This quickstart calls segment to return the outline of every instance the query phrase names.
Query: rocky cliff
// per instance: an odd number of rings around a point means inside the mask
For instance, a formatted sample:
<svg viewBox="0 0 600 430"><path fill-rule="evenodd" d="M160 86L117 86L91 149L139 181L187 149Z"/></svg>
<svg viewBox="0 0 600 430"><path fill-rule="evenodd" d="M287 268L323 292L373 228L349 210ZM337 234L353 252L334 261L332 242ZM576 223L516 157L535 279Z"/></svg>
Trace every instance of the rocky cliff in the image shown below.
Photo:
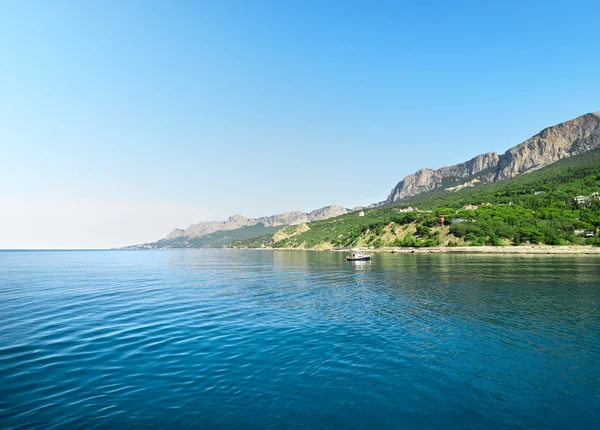
<svg viewBox="0 0 600 430"><path fill-rule="evenodd" d="M445 179L453 180L458 186L458 181L469 177L488 169L497 167L499 157L497 153L486 153L477 156L466 162L451 166L444 167L436 170L424 168L411 175L406 176L401 182L397 184L388 197L386 202L391 203L400 200L404 198L443 187Z"/></svg>
<svg viewBox="0 0 600 430"><path fill-rule="evenodd" d="M349 210L337 205L332 205L326 207L314 210L308 213L297 211L288 212L264 217L254 218L250 218L237 214L230 217L225 221L216 221L202 222L190 225L187 229L175 229L162 240L169 240L181 237L191 239L199 237L219 231L226 231L235 230L240 228L262 224L266 227L271 227L287 225L295 225L322 220L346 214Z"/></svg>
<svg viewBox="0 0 600 430"><path fill-rule="evenodd" d="M600 146L600 112L586 114L572 120L545 129L531 138L510 149L501 156L493 178L494 181L510 178L538 169L566 157L579 154Z"/></svg>
<svg viewBox="0 0 600 430"><path fill-rule="evenodd" d="M600 146L600 112L586 114L574 119L545 129L529 139L510 149L500 156L495 153L482 154L466 162L434 170L425 168L407 176L396 185L384 203L394 203L407 197L442 188L452 191L474 185L479 182L493 182L510 178L533 171L557 161L562 158L583 153Z"/></svg>

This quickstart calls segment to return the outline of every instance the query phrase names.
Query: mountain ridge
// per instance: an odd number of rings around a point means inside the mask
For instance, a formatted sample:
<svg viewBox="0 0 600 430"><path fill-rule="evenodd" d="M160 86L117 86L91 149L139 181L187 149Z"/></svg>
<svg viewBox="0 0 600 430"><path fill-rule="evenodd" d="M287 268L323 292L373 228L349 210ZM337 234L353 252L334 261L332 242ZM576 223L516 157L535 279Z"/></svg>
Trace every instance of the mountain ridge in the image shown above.
<svg viewBox="0 0 600 430"><path fill-rule="evenodd" d="M232 215L226 221L209 221L196 223L191 225L186 229L176 229L169 233L163 240L171 240L182 237L189 239L198 238L219 231L229 231L261 224L265 227L272 227L290 225L294 225L322 220L348 213L350 210L338 205L329 205L309 212L295 211L286 212L269 216L265 216L256 218L248 218L239 214Z"/></svg>
<svg viewBox="0 0 600 430"><path fill-rule="evenodd" d="M600 112L591 112L544 129L530 138L512 147L501 155L494 152L483 153L465 162L436 169L423 168L414 173L403 178L392 190L385 201L375 205L396 203L406 198L437 189L442 188L452 191L452 188L460 189L465 186L471 186L477 182L495 182L528 173L553 163L563 158L583 153L600 146Z"/></svg>

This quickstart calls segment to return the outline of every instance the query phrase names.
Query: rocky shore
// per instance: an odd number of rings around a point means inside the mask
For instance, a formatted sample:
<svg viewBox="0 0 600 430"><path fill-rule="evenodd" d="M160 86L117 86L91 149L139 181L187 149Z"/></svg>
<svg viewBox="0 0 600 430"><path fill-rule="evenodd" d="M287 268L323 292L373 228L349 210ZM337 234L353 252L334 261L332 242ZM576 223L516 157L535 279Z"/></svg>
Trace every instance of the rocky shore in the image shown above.
<svg viewBox="0 0 600 430"><path fill-rule="evenodd" d="M461 247L429 248L392 248L369 250L369 252L383 252L403 254L475 254L569 254L595 254L600 255L600 247L588 246L463 246Z"/></svg>
<svg viewBox="0 0 600 430"><path fill-rule="evenodd" d="M537 254L570 255L600 255L600 247L588 246L467 246L463 247L425 247L417 248L395 247L389 247L373 249L361 247L355 248L317 249L285 248L254 248L260 250L287 250L349 252L353 250L370 253L425 254L498 254L513 254L532 255Z"/></svg>
<svg viewBox="0 0 600 430"><path fill-rule="evenodd" d="M600 255L600 247L586 246L471 246L467 247L449 247L415 248L386 248L374 249L358 248L362 251L367 252L398 253L406 254L415 253L449 253L472 254L568 254L595 254ZM348 250L338 250L347 252Z"/></svg>

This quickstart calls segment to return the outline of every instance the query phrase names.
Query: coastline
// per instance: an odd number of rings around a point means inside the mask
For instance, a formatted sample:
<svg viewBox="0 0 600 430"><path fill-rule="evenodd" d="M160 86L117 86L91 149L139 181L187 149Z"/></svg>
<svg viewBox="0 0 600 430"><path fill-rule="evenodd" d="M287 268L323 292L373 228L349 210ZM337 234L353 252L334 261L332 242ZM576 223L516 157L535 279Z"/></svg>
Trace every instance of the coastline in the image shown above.
<svg viewBox="0 0 600 430"><path fill-rule="evenodd" d="M431 247L427 248L385 247L374 249L364 247L346 248L309 249L293 248L232 248L236 249L261 250L275 251L280 250L286 251L347 252L354 250L371 253L413 254L440 254L444 253L463 254L509 254L532 255L600 255L600 247L588 246L472 246L466 247Z"/></svg>
<svg viewBox="0 0 600 430"><path fill-rule="evenodd" d="M553 254L558 255L591 254L600 255L600 247L586 246L480 246L471 246L467 247L446 247L424 248L389 248L378 250L367 250L371 252L398 253L406 254L419 253L448 253L471 254L525 254L529 255L534 254Z"/></svg>

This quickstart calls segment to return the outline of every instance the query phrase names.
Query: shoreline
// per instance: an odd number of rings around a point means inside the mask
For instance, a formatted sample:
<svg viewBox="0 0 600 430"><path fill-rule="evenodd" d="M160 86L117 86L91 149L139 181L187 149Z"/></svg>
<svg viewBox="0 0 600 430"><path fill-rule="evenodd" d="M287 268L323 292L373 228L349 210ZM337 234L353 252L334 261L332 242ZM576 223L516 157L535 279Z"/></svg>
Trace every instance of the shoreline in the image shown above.
<svg viewBox="0 0 600 430"><path fill-rule="evenodd" d="M600 255L600 247L588 246L480 246L476 247L471 246L467 247L444 247L416 248L390 247L373 249L364 247L344 248L311 249L289 248L228 248L230 249L249 250L280 251L302 251L325 252L350 252L354 250L371 253L413 254L506 254L537 255Z"/></svg>

